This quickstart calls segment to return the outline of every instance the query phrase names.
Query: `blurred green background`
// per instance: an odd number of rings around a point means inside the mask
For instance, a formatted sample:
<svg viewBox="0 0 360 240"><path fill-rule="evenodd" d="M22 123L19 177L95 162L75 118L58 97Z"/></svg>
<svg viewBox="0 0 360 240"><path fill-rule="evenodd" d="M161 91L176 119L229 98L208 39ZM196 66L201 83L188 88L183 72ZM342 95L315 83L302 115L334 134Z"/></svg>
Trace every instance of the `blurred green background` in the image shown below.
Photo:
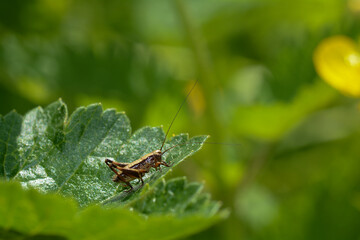
<svg viewBox="0 0 360 240"><path fill-rule="evenodd" d="M188 239L360 239L360 116L358 100L343 96L320 79L315 72L312 59L314 50L321 40L333 35L342 34L358 40L360 31L360 0L304 0L298 1L276 0L152 0L123 1L109 0L60 0L0 1L0 114L4 115L13 109L22 114L39 105L45 106L61 97L68 106L70 113L80 106L101 102L105 107L127 112L134 130L146 125L168 127L170 121L196 79L198 84L174 123L171 134L185 132L191 135L210 134L213 142L235 143L240 145L208 145L177 169L173 175L186 175L190 180L203 181L214 199L222 200L224 208L232 210L227 220Z"/></svg>

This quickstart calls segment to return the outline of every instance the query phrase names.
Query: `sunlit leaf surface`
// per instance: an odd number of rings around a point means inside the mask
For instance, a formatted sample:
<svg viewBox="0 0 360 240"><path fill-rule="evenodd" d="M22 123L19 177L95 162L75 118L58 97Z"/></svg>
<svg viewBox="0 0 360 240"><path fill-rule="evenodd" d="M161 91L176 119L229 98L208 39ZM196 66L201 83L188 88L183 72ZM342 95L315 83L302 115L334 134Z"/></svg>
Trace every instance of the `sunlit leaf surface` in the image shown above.
<svg viewBox="0 0 360 240"><path fill-rule="evenodd" d="M165 145L163 151L180 143L162 157L173 166L165 167L160 171L150 171L144 178L145 186L141 189L137 179L131 183L135 186L135 191L129 193L120 185L111 181L112 173L104 162L105 157L124 162L131 162L160 147L165 135L161 128L143 127L132 135L129 121L124 113L117 113L113 110L103 111L100 105L96 104L77 109L67 120L67 106L60 100L43 109L39 107L29 112L23 117L13 111L0 119L0 156L2 169L1 175L6 181L0 181L0 239L44 238L59 239L110 239L114 238L129 239L172 239L186 236L199 231L228 216L228 211L219 211L220 203L211 200L209 195L201 192L203 184L187 182L185 178L177 178L166 182L162 177L185 158L198 150L207 137L200 136L189 139L186 134L180 134L170 139ZM65 198L59 195L70 196L73 198ZM126 234L118 230L126 229ZM49 194L40 194L37 190ZM22 186L12 180L19 181Z"/></svg>
<svg viewBox="0 0 360 240"><path fill-rule="evenodd" d="M117 113L113 110L103 111L99 103L77 109L67 120L67 107L62 101L58 101L43 109L39 107L26 114L23 118L13 111L1 119L1 139L0 143L2 167L1 175L7 179L14 179L21 182L24 187L33 187L45 193L54 192L67 196L73 196L81 206L110 200L125 189L120 184L110 181L113 174L104 162L106 157L121 162L131 162L150 152L159 149L164 138L164 131L158 127L145 127L138 130L131 137L131 129L129 121L124 113ZM200 148L206 137L196 137L190 140L187 135L182 134L174 137L164 145L164 149L189 141L193 143L179 146L164 154L165 161L171 162L174 166ZM144 177L145 183L153 184L158 179L166 174L171 168L164 167L161 172L153 170ZM130 195L123 193L117 201ZM138 185L138 180L133 180L132 185Z"/></svg>

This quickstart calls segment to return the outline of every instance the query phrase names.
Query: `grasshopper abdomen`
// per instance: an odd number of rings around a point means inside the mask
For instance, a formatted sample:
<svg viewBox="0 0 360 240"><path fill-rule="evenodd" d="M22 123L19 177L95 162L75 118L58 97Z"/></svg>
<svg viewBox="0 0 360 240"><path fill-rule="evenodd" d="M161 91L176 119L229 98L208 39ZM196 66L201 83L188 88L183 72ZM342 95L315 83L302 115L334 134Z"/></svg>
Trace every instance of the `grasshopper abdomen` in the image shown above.
<svg viewBox="0 0 360 240"><path fill-rule="evenodd" d="M124 183L130 187L131 191L133 188L129 181L136 179L140 179L142 187L144 183L142 178L145 174L149 172L151 168L160 169L161 164L162 165L169 167L171 166L162 160L162 153L159 149L145 155L139 159L130 163L121 163L108 159L104 161L115 174L112 181L117 182Z"/></svg>

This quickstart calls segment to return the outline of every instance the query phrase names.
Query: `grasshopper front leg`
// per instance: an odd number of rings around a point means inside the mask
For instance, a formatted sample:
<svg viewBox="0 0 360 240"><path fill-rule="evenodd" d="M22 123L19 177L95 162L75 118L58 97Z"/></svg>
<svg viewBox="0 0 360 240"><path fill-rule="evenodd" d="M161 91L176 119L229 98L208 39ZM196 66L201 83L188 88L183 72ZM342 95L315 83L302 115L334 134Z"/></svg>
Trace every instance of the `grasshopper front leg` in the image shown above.
<svg viewBox="0 0 360 240"><path fill-rule="evenodd" d="M162 162L156 162L154 168L155 166L156 171L158 168L160 172L162 171L160 166L163 165L167 167L170 167L174 164L170 164L170 165L164 161L160 161Z"/></svg>

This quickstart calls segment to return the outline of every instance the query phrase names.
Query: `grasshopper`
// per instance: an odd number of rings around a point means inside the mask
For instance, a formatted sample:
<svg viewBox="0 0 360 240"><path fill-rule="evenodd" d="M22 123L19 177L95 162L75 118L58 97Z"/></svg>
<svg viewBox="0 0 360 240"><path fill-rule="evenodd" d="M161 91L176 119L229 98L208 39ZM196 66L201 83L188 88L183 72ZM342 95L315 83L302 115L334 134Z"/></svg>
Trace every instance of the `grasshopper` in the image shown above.
<svg viewBox="0 0 360 240"><path fill-rule="evenodd" d="M132 162L128 163L123 163L114 161L109 159L105 159L105 162L110 169L115 173L115 175L112 180L119 183L125 183L130 189L126 192L130 192L133 190L133 186L130 184L131 180L140 179L141 183L140 189L144 184L144 182L142 178L145 174L149 172L151 168L154 168L161 171L161 165L168 167L172 166L163 160L162 159L162 155L166 152L173 148L182 144L175 145L163 151L161 150L164 146L167 136L172 125L177 116L185 102L197 83L196 81L189 92L177 111L170 124L163 141L160 149L147 154L140 158Z"/></svg>

